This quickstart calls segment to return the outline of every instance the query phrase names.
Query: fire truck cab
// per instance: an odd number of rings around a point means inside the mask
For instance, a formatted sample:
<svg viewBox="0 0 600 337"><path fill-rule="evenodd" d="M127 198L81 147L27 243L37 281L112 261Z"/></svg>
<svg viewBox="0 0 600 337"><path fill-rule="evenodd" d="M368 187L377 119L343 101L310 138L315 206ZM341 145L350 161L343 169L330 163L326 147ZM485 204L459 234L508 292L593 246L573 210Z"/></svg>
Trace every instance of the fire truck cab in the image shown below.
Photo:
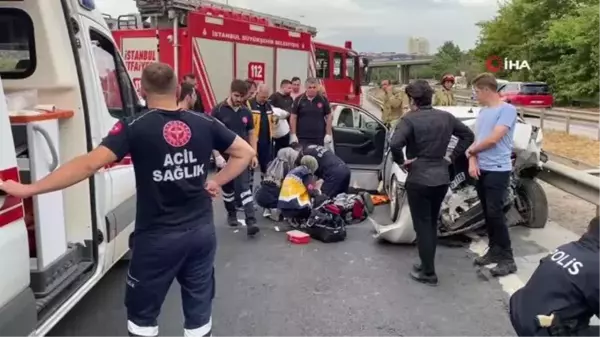
<svg viewBox="0 0 600 337"><path fill-rule="evenodd" d="M176 70L180 78L187 74L195 74L198 81L198 88L205 108L210 109L218 102L226 98L229 92L229 84L234 79L249 79L266 84L276 90L282 80L298 77L303 81L308 77L317 77L321 82L329 99L334 102L360 104L361 88L361 69L358 54L351 50L351 43L347 42L345 47L337 47L315 42L316 28L304 25L297 21L205 0L136 0L139 13L119 16L118 18L106 17L113 30L113 35L122 53L127 68L138 88L142 70L147 63L159 61L171 64Z"/></svg>
<svg viewBox="0 0 600 337"><path fill-rule="evenodd" d="M0 39L0 180L31 182L41 179L62 164L95 148L118 120L141 112L139 101L121 56L104 19L92 0L22 0L0 2L0 26L4 32ZM23 200L0 192L0 269L3 274L0 278L0 336L45 335L107 272L129 250L128 241L135 219L135 179L130 159L106 167L87 180L66 189Z"/></svg>

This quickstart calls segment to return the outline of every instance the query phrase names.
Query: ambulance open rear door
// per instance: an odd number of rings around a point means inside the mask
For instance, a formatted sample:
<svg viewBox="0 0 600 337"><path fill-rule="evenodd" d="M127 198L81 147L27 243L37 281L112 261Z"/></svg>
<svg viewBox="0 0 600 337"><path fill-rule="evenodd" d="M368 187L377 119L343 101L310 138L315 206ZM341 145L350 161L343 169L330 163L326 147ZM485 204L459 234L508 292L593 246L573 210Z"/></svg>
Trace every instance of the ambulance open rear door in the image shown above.
<svg viewBox="0 0 600 337"><path fill-rule="evenodd" d="M35 330L37 323L36 301L30 285L30 261L28 247L28 236L24 218L23 202L20 198L9 196L0 191L0 270L3 274L0 278L0 336L19 336L28 335ZM19 180L19 171L17 164L16 154L5 96L0 81L0 180Z"/></svg>

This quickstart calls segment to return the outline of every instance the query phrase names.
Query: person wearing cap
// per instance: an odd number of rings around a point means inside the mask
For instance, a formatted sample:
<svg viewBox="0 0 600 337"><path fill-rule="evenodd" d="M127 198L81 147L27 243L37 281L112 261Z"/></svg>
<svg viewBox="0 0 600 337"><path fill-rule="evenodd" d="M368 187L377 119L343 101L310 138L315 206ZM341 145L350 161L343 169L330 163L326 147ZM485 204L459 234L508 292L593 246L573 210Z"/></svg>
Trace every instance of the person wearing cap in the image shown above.
<svg viewBox="0 0 600 337"><path fill-rule="evenodd" d="M389 126L403 116L405 112L407 112L409 108L408 99L403 91L399 90L394 90L393 86L388 79L381 82L381 88L383 89L384 93L382 109L382 119L384 123Z"/></svg>
<svg viewBox="0 0 600 337"><path fill-rule="evenodd" d="M455 77L451 74L445 74L442 78L440 82L442 86L442 88L436 91L433 100L433 106L456 106L456 100L453 93L452 88L455 83Z"/></svg>
<svg viewBox="0 0 600 337"><path fill-rule="evenodd" d="M433 90L425 80L417 80L407 86L406 93L410 100L411 112L405 115L397 124L390 143L390 148L394 161L408 172L405 185L414 228L417 236L417 246L421 262L413 266L410 276L417 281L429 285L437 285L438 280L435 270L434 261L437 242L437 226L440 207L447 192L450 180L449 166L456 157L464 154L466 150L474 142L474 135L472 131L454 116L448 112L432 108L432 102ZM448 157L446 153L452 135L459 139L453 151ZM406 159L403 151L406 146Z"/></svg>

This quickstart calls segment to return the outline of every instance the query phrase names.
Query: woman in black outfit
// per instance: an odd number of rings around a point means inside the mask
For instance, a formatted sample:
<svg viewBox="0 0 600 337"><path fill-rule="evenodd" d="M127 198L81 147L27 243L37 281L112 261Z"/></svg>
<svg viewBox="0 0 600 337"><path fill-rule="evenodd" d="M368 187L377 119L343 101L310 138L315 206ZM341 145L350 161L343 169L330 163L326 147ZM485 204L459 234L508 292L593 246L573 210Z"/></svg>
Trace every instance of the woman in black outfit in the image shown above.
<svg viewBox="0 0 600 337"><path fill-rule="evenodd" d="M407 86L406 92L411 102L411 111L403 116L397 125L392 137L390 145L394 161L409 172L406 181L406 190L414 228L417 235L417 244L421 263L415 264L410 274L413 279L429 285L437 285L438 280L435 270L434 261L437 242L437 226L440 208L448 189L449 181L449 164L459 155L464 153L474 140L474 134L470 129L448 112L431 108L432 98L434 91L426 81L419 80ZM459 140L450 156L445 155L452 135L456 136ZM406 152L406 160L402 151L406 145Z"/></svg>

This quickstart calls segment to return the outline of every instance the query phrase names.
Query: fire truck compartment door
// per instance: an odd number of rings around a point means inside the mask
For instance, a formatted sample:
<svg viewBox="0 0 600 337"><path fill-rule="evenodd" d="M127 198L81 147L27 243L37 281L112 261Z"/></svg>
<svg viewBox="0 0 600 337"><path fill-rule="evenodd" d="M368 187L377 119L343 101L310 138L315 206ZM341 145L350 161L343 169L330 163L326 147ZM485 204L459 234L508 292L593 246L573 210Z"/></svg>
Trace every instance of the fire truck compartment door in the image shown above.
<svg viewBox="0 0 600 337"><path fill-rule="evenodd" d="M306 81L307 70L309 66L309 59L310 55L308 51L297 50L278 48L276 51L277 55L276 62L276 83L274 83L273 91L277 90L281 81L285 79L290 80L294 77L299 77L302 83Z"/></svg>
<svg viewBox="0 0 600 337"><path fill-rule="evenodd" d="M242 79L249 78L259 82L265 83L273 88L275 84L274 81L275 66L274 59L274 50L272 47L268 47L246 44L238 43L236 49L236 77Z"/></svg>

